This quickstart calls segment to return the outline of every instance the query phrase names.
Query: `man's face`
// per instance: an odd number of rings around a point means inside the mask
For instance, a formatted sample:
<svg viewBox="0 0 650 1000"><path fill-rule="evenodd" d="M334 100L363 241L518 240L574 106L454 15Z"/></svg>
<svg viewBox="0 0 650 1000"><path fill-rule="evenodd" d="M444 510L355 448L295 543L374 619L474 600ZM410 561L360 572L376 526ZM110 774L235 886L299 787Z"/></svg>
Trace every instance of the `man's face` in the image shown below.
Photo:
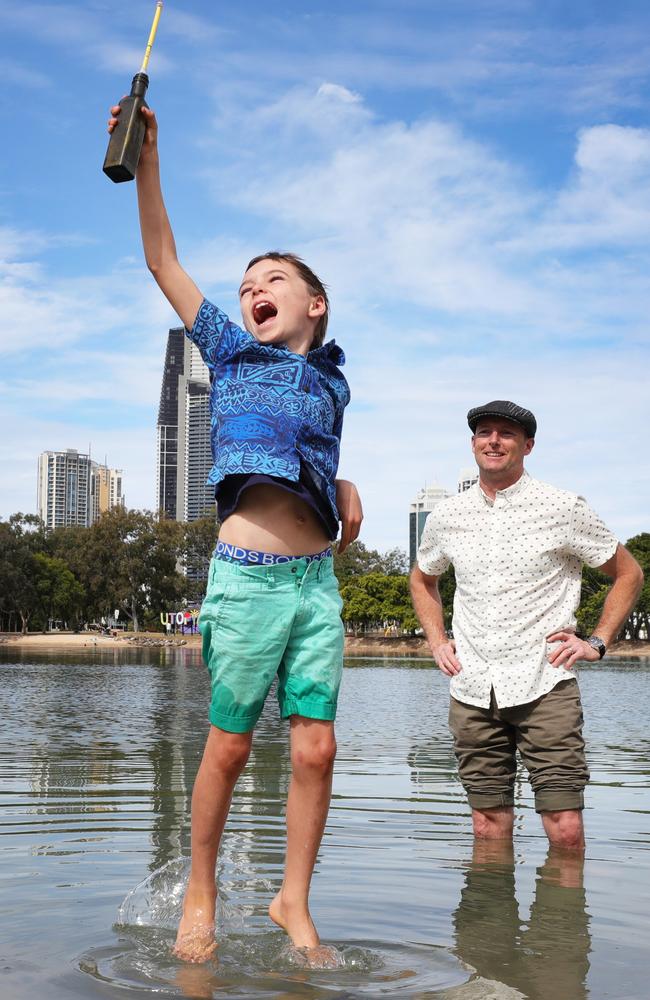
<svg viewBox="0 0 650 1000"><path fill-rule="evenodd" d="M514 422L501 418L485 418L479 422L472 438L472 449L479 469L484 473L507 477L513 476L514 482L523 471L524 459L531 451L534 445L534 438L528 438L523 428Z"/></svg>
<svg viewBox="0 0 650 1000"><path fill-rule="evenodd" d="M324 314L326 306L322 296L313 294L291 262L264 258L246 272L239 291L241 311L245 327L259 342L266 344L282 344L296 353L306 354L310 348L318 318Z"/></svg>

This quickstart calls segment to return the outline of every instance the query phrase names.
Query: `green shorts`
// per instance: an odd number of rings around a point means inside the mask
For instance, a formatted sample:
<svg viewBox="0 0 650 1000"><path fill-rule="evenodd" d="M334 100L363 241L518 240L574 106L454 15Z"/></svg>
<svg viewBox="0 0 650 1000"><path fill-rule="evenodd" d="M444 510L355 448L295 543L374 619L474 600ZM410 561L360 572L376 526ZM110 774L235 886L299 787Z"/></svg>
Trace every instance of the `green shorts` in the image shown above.
<svg viewBox="0 0 650 1000"><path fill-rule="evenodd" d="M577 680L570 679L561 681L547 694L527 704L499 709L492 691L490 708L469 705L451 698L449 718L461 780L472 808L479 810L513 805L516 770L516 749L529 772L537 812L579 810L584 807L584 788L589 779L582 733L583 715Z"/></svg>
<svg viewBox="0 0 650 1000"><path fill-rule="evenodd" d="M296 715L319 720L334 720L343 664L343 625L340 615L342 605L331 557L309 562L304 559L268 566L249 566L213 559L210 565L208 587L199 618L204 660L209 670L212 688L210 719L213 725L229 732L248 732L254 728L274 679L278 677L277 693L282 719Z"/></svg>

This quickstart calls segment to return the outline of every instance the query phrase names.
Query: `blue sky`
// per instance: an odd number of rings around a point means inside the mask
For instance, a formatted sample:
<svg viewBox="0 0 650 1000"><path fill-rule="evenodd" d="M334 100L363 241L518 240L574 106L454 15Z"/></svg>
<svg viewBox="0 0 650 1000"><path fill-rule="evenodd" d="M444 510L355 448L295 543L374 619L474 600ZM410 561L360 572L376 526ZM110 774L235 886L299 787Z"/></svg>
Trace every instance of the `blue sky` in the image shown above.
<svg viewBox="0 0 650 1000"><path fill-rule="evenodd" d="M237 317L236 291L245 262L270 247L299 251L329 285L333 306L331 333L345 349L353 399L345 424L341 474L358 482L366 509L364 540L373 547L407 546L407 507L418 487L436 481L453 490L460 469L471 464L465 414L473 404L509 397L535 410L541 430L527 467L538 477L584 494L623 540L650 527L648 452L648 316L650 301L650 12L644 3L432 0L224 5L201 0L167 1L151 61L149 101L159 115L163 186L182 262L206 294ZM133 185L112 185L102 173L108 107L126 91L140 63L154 9L153 0L71 3L0 0L3 154L0 170L0 417L3 429L0 516L36 509L36 459L41 450L75 447L124 470L128 505L150 509L154 503L155 427L166 330L178 322L142 264Z"/></svg>

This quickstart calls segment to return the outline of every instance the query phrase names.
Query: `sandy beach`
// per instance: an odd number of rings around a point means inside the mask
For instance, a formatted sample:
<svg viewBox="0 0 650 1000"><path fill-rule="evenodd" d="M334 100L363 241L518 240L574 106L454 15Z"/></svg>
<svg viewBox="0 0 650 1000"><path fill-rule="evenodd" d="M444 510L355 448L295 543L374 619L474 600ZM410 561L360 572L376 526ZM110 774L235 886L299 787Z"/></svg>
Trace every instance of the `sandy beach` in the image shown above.
<svg viewBox="0 0 650 1000"><path fill-rule="evenodd" d="M201 635L173 635L169 637L157 632L121 633L109 636L92 633L55 632L51 633L29 633L25 635L14 633L0 633L0 646L63 652L84 649L142 646L190 646L200 648ZM430 657L426 641L420 636L409 637L359 636L347 635L345 641L345 655L350 656L388 656L403 655L419 657ZM607 650L607 657L650 656L650 641L618 641Z"/></svg>

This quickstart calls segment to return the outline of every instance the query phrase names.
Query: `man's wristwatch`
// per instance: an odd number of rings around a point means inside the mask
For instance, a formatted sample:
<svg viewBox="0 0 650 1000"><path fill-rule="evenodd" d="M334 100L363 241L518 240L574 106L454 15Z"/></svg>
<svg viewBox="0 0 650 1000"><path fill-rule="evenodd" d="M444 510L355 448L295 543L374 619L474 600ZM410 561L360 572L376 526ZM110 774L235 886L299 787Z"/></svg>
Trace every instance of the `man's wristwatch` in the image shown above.
<svg viewBox="0 0 650 1000"><path fill-rule="evenodd" d="M586 642L599 653L599 657L601 660L604 656L606 651L606 645L604 641L599 637L594 634L586 639Z"/></svg>

